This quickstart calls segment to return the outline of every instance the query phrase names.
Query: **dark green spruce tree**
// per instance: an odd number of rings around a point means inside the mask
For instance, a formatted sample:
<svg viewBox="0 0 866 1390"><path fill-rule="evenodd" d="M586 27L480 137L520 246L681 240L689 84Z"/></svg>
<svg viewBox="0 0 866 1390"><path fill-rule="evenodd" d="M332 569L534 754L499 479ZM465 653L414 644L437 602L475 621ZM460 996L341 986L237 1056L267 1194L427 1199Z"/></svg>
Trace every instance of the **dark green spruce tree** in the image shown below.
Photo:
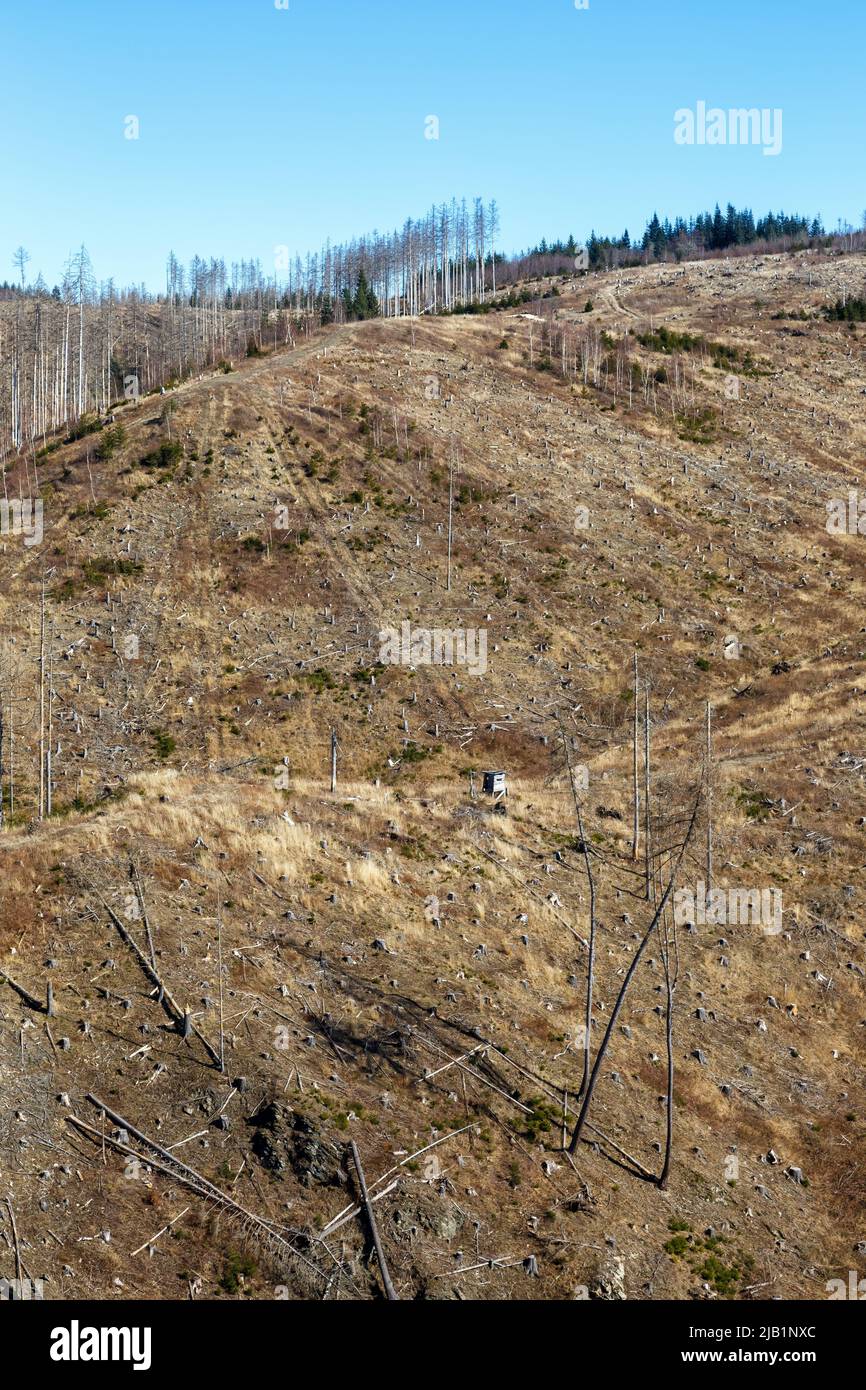
<svg viewBox="0 0 866 1390"><path fill-rule="evenodd" d="M363 267L359 272L355 296L353 302L353 312L355 317L362 320L377 317L380 311L378 300L367 280Z"/></svg>

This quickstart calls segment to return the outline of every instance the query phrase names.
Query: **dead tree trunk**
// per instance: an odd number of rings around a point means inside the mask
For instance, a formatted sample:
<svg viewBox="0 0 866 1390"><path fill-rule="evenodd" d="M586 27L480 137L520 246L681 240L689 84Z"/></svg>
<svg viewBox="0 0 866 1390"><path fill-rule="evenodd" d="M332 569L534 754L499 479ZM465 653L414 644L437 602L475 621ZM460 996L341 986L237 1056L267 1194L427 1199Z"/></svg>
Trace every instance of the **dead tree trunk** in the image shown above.
<svg viewBox="0 0 866 1390"><path fill-rule="evenodd" d="M569 1153L574 1153L580 1140L599 1075L601 1067L630 984L672 891L674 883L687 847L692 837L703 790L702 785L696 797L689 824L683 841L660 902L656 908L649 925L628 969L610 1017L606 1031L595 1060L569 1147Z"/></svg>
<svg viewBox="0 0 866 1390"><path fill-rule="evenodd" d="M353 1139L351 1143L351 1150L358 1178L360 1192L373 1239L379 1266L388 1301L400 1301L393 1286L385 1257L377 1222L372 1207L357 1145Z"/></svg>
<svg viewBox="0 0 866 1390"><path fill-rule="evenodd" d="M52 790L52 750L53 728L53 657L49 655L48 676L48 709L47 740L45 756L45 812L47 817L51 818L53 801Z"/></svg>
<svg viewBox="0 0 866 1390"><path fill-rule="evenodd" d="M663 934L662 957L665 972L666 994L666 1039L667 1061L666 1110L666 1134L663 1167L657 1183L661 1190L667 1190L672 1151L673 1131L673 1100L674 1078L673 1033L674 1000L679 974L679 955L675 914L671 927L668 922L668 912L666 908L663 917Z"/></svg>
<svg viewBox="0 0 866 1390"><path fill-rule="evenodd" d="M649 686L645 686L644 742L644 751L645 765L644 769L645 833L645 895L648 903L651 898L651 848L650 815L650 712Z"/></svg>
<svg viewBox="0 0 866 1390"><path fill-rule="evenodd" d="M142 886L138 869L134 861L130 861L130 875L136 894L147 941L151 966L155 970L157 966L153 938Z"/></svg>
<svg viewBox="0 0 866 1390"><path fill-rule="evenodd" d="M39 674L39 785L38 820L43 821L45 806L45 677L44 673L45 663L45 582L43 574L41 592L40 617Z"/></svg>
<svg viewBox="0 0 866 1390"><path fill-rule="evenodd" d="M640 798L638 768L639 715L638 700L638 659L635 651L633 661L634 718L633 723L633 821L632 860L637 861L639 850Z"/></svg>
<svg viewBox="0 0 866 1390"><path fill-rule="evenodd" d="M218 905L217 914L218 956L219 986L219 1067L221 1072L225 1073L224 1011L224 982L222 944L222 930L221 911Z"/></svg>
<svg viewBox="0 0 866 1390"><path fill-rule="evenodd" d="M454 465L453 448L452 450L449 468L449 499L448 522L447 551L447 591L451 592L452 582L452 552L453 530L453 497Z"/></svg>
<svg viewBox="0 0 866 1390"><path fill-rule="evenodd" d="M96 896L124 942L132 949L144 972L154 986L157 999L182 1036L188 1036L188 1025L189 1011L179 1005L158 972L150 963L118 916L90 882L83 875L79 875L82 883ZM195 1025L191 1024L191 1031L200 1041L213 1062L221 1071L224 1069L223 1060L218 1051L214 1049Z"/></svg>
<svg viewBox="0 0 866 1390"><path fill-rule="evenodd" d="M712 789L712 706L708 700L706 708L706 783L707 787L706 800L707 827L706 832L706 882L705 886L707 903L712 889L713 863Z"/></svg>
<svg viewBox="0 0 866 1390"><path fill-rule="evenodd" d="M560 723L576 816L579 838L587 875L590 899L590 924L587 969L586 1002L584 1032L584 1066L582 1080L576 1097L578 1101L584 1093L588 1084L591 1055L591 1035L594 983L595 942L596 936L596 900L595 883L589 850L583 828L581 808L574 781L574 777L567 737Z"/></svg>

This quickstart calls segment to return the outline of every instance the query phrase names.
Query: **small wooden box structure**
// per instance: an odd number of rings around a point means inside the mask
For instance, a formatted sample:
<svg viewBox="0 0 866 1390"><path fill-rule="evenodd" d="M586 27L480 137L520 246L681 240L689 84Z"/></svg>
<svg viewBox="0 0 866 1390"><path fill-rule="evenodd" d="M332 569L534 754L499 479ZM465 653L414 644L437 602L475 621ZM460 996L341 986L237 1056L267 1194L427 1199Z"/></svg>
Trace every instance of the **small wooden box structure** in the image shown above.
<svg viewBox="0 0 866 1390"><path fill-rule="evenodd" d="M493 796L496 798L507 795L506 776L505 771L485 771L483 774L483 790L484 794Z"/></svg>

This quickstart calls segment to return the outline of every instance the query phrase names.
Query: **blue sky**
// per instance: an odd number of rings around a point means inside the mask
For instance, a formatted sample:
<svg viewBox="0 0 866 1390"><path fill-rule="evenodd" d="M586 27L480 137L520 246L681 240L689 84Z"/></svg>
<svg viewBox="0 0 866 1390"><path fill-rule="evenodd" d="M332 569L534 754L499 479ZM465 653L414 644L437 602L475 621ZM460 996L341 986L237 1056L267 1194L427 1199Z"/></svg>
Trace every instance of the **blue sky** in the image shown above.
<svg viewBox="0 0 866 1390"><path fill-rule="evenodd" d="M862 70L866 39L866 0L590 0L586 11L567 0L290 0L286 11L270 0L41 0L0 0L3 63L0 90L0 279L13 278L12 251L22 242L51 285L73 247L86 243L98 278L163 287L166 254L258 258L270 274L277 244L302 253L374 228L385 231L453 196L499 201L504 249L519 249L547 236L642 230L648 214L688 214L728 199L762 213L772 206L860 224L866 204ZM777 158L750 146L677 146L673 112L702 100L710 106L782 108L784 144ZM124 139L124 119L133 114L141 121L138 140ZM424 139L426 116L440 119L440 139Z"/></svg>

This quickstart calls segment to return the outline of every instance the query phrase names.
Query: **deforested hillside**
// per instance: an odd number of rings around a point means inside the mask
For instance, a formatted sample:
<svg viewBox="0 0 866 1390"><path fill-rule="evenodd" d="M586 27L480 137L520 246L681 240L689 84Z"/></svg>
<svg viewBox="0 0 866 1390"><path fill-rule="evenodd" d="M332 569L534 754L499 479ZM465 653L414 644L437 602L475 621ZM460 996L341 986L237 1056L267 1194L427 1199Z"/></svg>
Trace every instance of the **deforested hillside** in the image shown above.
<svg viewBox="0 0 866 1390"><path fill-rule="evenodd" d="M845 306L863 299L866 256L801 252L545 277L493 312L328 323L291 343L253 343L249 355L85 419L6 464L0 545L0 1169L14 1222L0 1275L44 1279L46 1298L377 1298L385 1271L398 1298L821 1299L866 1240L862 1152L866 1111L864 1062L865 592L859 492L865 443L864 325ZM363 1169L384 1261L373 1260L356 1154ZM484 773L504 771L507 796L486 791Z"/></svg>

